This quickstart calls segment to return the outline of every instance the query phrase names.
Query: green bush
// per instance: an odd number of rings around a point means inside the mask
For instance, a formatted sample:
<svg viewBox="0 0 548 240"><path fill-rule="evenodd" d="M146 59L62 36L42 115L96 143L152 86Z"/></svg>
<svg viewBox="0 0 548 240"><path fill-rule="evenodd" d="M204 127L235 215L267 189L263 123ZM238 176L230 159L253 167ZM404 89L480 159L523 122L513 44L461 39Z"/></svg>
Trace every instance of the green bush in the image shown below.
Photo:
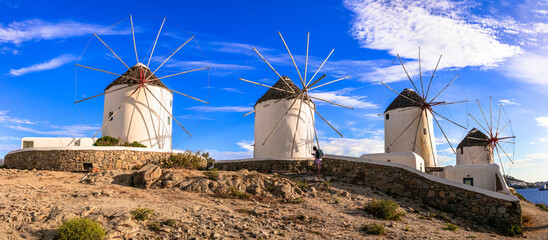
<svg viewBox="0 0 548 240"><path fill-rule="evenodd" d="M383 235L385 231L384 226L380 224L372 223L373 224L366 225L364 228L365 231L370 234L379 235Z"/></svg>
<svg viewBox="0 0 548 240"><path fill-rule="evenodd" d="M213 166L213 165L215 161L216 160L212 158L208 152L203 152L200 150L199 150L195 153L203 157L207 160L207 167L205 168L208 168L212 166Z"/></svg>
<svg viewBox="0 0 548 240"><path fill-rule="evenodd" d="M99 223L89 219L81 218L76 217L70 220L66 221L58 227L57 232L57 239L62 240L101 240L105 238L106 232Z"/></svg>
<svg viewBox="0 0 548 240"><path fill-rule="evenodd" d="M218 180L219 175L219 171L218 170L214 168L215 169L213 169L209 171L204 172L204 175L208 177L208 179L214 180L214 181Z"/></svg>
<svg viewBox="0 0 548 240"><path fill-rule="evenodd" d="M397 220L395 221L401 220L401 219L405 214L405 213L397 211L400 206L398 204L391 200L378 200L374 199L369 202L365 208L365 210L369 212L375 216L375 217L380 218L387 220Z"/></svg>
<svg viewBox="0 0 548 240"><path fill-rule="evenodd" d="M176 225L176 221L173 219L168 219L163 223L166 225L171 227L175 227Z"/></svg>
<svg viewBox="0 0 548 240"><path fill-rule="evenodd" d="M159 231L161 227L160 223L156 222L156 221L152 222L151 222L147 225L150 230L155 231Z"/></svg>
<svg viewBox="0 0 548 240"><path fill-rule="evenodd" d="M189 151L182 153L171 154L169 158L162 160L161 164L163 168L187 169L201 169L201 163L203 160L201 155L193 153Z"/></svg>
<svg viewBox="0 0 548 240"><path fill-rule="evenodd" d="M120 142L119 139L109 136L105 136L96 140L94 144L92 145L97 146L118 146Z"/></svg>
<svg viewBox="0 0 548 240"><path fill-rule="evenodd" d="M300 215L297 217L298 219L303 221L307 219L308 218L304 215Z"/></svg>
<svg viewBox="0 0 548 240"><path fill-rule="evenodd" d="M446 223L444 230L457 231L458 229L459 228L455 225L450 223Z"/></svg>
<svg viewBox="0 0 548 240"><path fill-rule="evenodd" d="M148 220L153 213L154 213L152 209L144 208L136 208L131 212L132 214L134 219L140 221Z"/></svg>
<svg viewBox="0 0 548 240"><path fill-rule="evenodd" d="M136 141L135 141L132 143L126 142L121 145L122 146L132 147L136 147L147 148L147 146L140 143Z"/></svg>
<svg viewBox="0 0 548 240"><path fill-rule="evenodd" d="M523 232L520 226L514 225L510 225L507 230L506 234L509 236L514 236L521 235Z"/></svg>

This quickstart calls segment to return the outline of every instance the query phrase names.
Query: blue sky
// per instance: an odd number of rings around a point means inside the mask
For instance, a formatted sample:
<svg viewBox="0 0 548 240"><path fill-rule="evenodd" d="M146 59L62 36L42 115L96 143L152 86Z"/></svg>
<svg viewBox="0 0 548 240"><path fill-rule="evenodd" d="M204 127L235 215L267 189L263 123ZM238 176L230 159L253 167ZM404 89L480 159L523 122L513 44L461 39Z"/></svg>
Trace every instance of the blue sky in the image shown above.
<svg viewBox="0 0 548 240"><path fill-rule="evenodd" d="M415 83L420 83L418 68L418 47L421 46L421 62L423 81L429 80L440 54L444 54L432 84L432 93L437 93L459 73L457 80L437 99L449 102L466 100L470 102L434 108L441 114L468 128L481 128L468 115L482 118L475 100L488 107L490 95L497 104L504 103L503 121L512 120L511 127L504 134L517 136L515 147L505 146L510 155L515 152L515 165L505 164L505 170L516 177L531 181L547 180L548 164L548 108L545 100L548 96L548 37L548 3L533 1L413 1L407 0L385 1L207 1L164 2L160 1L96 1L92 4L70 1L54 1L40 2L0 0L0 61L0 103L0 159L10 151L20 147L20 139L27 136L44 137L91 137L101 126L103 99L98 98L75 105L74 100L101 93L116 76L74 67L76 62L121 74L127 70L91 33L97 33L129 66L136 63L128 16L133 14L140 62L145 62L163 17L168 18L150 64L154 69L176 48L191 36L196 36L166 63L157 74L163 76L189 69L210 66L210 71L202 71L165 79L164 83L171 88L210 101L209 106L178 95L174 96L174 114L193 135L190 139L180 128L174 128L173 142L176 149L207 150L219 159L250 158L253 141L253 115L242 117L268 89L237 80L243 78L272 85L278 78L250 47L255 46L282 75L286 75L298 83L298 76L277 31L282 33L303 74L306 49L306 35L310 32L310 57L308 70L309 78L333 48L334 52L319 74L326 74L325 82L346 76L351 78L316 89L316 96L355 108L351 110L321 103L317 109L346 137L341 138L323 122L316 122L321 145L327 153L355 156L383 151L383 120L378 116L397 95L379 83L384 80L397 91L412 87L395 56L399 53ZM440 131L436 127L435 133L442 164L454 164L454 156ZM440 118L440 124L455 147L467 131ZM496 117L499 109L493 106L493 113Z"/></svg>

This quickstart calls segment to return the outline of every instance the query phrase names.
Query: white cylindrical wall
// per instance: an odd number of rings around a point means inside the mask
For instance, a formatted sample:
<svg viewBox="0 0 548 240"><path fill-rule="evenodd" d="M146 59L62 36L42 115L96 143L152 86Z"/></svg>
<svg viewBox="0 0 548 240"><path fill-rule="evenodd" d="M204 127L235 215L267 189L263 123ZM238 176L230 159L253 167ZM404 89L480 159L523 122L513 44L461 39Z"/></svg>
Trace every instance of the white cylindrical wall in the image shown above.
<svg viewBox="0 0 548 240"><path fill-rule="evenodd" d="M114 92L105 95L103 120L103 124L108 121L110 114L116 112L119 105L120 109L109 123L102 129L102 136L110 136L121 139L130 143L136 141L150 148L157 149L171 150L172 140L172 121L171 117L173 96L171 92L162 87L147 85L147 88L152 92L153 96L146 89L142 88L131 96L126 103L121 106L120 105L123 102L133 93L137 86ZM128 85L115 85L104 91L111 91ZM169 112L169 113L159 104L161 103Z"/></svg>
<svg viewBox="0 0 548 240"><path fill-rule="evenodd" d="M414 152L422 157L424 160L426 167L434 167L437 165L436 161L437 157L432 116L428 111L421 111L421 107L406 107L389 110L385 114L385 153L396 152Z"/></svg>
<svg viewBox="0 0 548 240"><path fill-rule="evenodd" d="M494 159L489 145L487 146L468 146L457 148L456 165L470 165L489 164L494 164Z"/></svg>
<svg viewBox="0 0 548 240"><path fill-rule="evenodd" d="M292 155L292 144L295 132L301 101L297 100L284 119L280 124L276 130L264 145L262 144L268 136L293 102L295 99L284 99L276 103L277 99L272 99L260 103L255 106L255 109L263 107L266 105L271 104L270 106L256 112L255 117L255 133L254 158L261 159L313 159L312 155L314 143L314 117L313 110L307 104L303 102L299 119L299 123L295 139L295 147Z"/></svg>

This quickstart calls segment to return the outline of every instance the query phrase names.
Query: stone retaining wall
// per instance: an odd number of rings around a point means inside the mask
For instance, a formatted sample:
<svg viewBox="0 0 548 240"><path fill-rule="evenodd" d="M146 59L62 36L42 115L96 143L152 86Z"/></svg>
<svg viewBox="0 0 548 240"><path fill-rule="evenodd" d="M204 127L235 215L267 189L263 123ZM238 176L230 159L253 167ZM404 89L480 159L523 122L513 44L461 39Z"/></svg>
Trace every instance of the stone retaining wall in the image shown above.
<svg viewBox="0 0 548 240"><path fill-rule="evenodd" d="M90 166L101 170L124 169L130 169L135 166L141 166L149 162L156 161L168 158L173 153L166 151L149 151L141 149L137 150L129 149L126 147L114 147L108 148L96 147L96 149L61 149L25 149L12 152L5 156L5 164L8 168L27 169L52 170L61 171L83 171L88 169L84 168Z"/></svg>
<svg viewBox="0 0 548 240"><path fill-rule="evenodd" d="M223 161L219 161L215 162L214 167L220 170L233 171L243 169L259 171L284 172L295 172L297 173L309 171L312 169L314 161L312 160L257 160L249 159L247 160Z"/></svg>
<svg viewBox="0 0 548 240"><path fill-rule="evenodd" d="M488 224L495 227L505 227L510 224L521 226L521 208L518 197L494 192L436 177L406 166L394 163L380 162L358 158L326 155L323 160L322 171L324 175L348 179L357 184L376 188L391 195L420 200L426 204L437 209L484 224ZM286 160L265 160L255 161L251 160L245 161L223 161L215 163L215 167L224 170L236 170L244 168L251 170L279 170L285 166L291 166L312 167L312 161Z"/></svg>

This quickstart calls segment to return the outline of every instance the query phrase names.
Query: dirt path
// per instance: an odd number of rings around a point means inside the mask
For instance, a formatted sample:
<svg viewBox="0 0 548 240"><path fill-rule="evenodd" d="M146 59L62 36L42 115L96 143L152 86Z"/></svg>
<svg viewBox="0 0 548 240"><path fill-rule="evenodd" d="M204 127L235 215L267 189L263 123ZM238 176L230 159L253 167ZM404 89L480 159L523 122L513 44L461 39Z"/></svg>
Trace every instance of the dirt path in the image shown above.
<svg viewBox="0 0 548 240"><path fill-rule="evenodd" d="M402 221L387 221L377 219L363 210L363 206L372 199L391 198L371 189L343 183L333 183L331 191L325 192L318 191L315 197L311 195L304 197L302 203L284 203L273 199L262 202L247 200L220 198L216 195L188 192L177 189L141 189L114 184L97 182L93 185L78 183L85 174L44 171L28 171L0 169L0 239L53 239L57 226L64 220L78 216L90 218L99 221L108 231L107 239L269 239L512 239L497 234L483 227L467 224L465 220L450 219L459 227L457 231L444 230L446 222L436 218L429 219L430 214L441 214L434 210L415 202L397 201L407 213ZM530 239L548 239L548 212L542 212L532 204L522 203L524 215L532 216L533 223L525 234ZM155 214L150 220L142 222L133 221L130 211L138 207L146 207L154 210ZM384 225L387 232L382 236L369 235L362 230L363 226L371 223L378 223ZM150 230L151 223L162 222L168 219L174 219L177 226L171 227L160 224L158 229ZM193 175L201 175L198 171ZM112 175L120 174L113 171Z"/></svg>

